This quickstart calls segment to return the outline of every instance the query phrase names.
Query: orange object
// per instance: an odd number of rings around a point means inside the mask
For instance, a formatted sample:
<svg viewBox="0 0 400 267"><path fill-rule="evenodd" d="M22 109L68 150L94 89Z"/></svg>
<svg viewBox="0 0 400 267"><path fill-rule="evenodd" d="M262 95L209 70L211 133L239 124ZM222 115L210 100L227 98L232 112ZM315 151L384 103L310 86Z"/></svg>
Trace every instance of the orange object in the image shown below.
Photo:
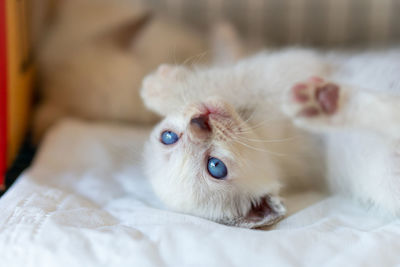
<svg viewBox="0 0 400 267"><path fill-rule="evenodd" d="M7 156L6 157L7 149L7 92L7 62L6 39L6 18L5 16L6 12L5 1L1 0L0 3L0 173L1 171L0 180L0 190L4 190L4 186L5 180L4 175L6 170L6 166Z"/></svg>
<svg viewBox="0 0 400 267"><path fill-rule="evenodd" d="M4 189L4 177L6 169L14 159L26 133L30 114L31 92L31 87L33 78L32 47L27 18L28 18L29 6L27 0L0 0L0 173L0 189Z"/></svg>

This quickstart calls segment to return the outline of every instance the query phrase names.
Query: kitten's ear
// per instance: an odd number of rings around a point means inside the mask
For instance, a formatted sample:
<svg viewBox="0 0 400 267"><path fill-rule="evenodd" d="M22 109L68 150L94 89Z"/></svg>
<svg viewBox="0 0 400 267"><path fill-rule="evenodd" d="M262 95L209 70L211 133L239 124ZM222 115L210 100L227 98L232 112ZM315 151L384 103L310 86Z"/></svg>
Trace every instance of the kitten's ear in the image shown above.
<svg viewBox="0 0 400 267"><path fill-rule="evenodd" d="M145 12L139 16L132 19L122 24L117 26L106 33L105 32L105 37L109 39L119 47L123 49L127 49L131 47L135 38L139 35L141 31L145 29L150 22L152 18L151 12Z"/></svg>
<svg viewBox="0 0 400 267"><path fill-rule="evenodd" d="M256 228L264 226L269 226L273 224L282 219L286 212L286 209L279 197L273 197L268 195L261 198L258 202L251 205L251 208L246 215L238 219L233 225L246 228Z"/></svg>
<svg viewBox="0 0 400 267"><path fill-rule="evenodd" d="M213 58L213 63L216 65L226 65L231 64L239 60L245 56L245 49L243 44L236 30L233 25L225 21L215 23L211 36L211 43Z"/></svg>

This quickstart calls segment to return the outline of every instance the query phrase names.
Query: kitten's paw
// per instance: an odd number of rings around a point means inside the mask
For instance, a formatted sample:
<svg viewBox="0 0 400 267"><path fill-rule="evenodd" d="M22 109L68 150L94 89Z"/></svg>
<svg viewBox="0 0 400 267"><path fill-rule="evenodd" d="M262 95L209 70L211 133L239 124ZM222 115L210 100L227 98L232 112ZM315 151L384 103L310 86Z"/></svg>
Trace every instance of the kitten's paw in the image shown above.
<svg viewBox="0 0 400 267"><path fill-rule="evenodd" d="M162 98L167 97L174 88L170 86L181 79L182 79L187 71L185 67L166 64L163 64L158 67L156 71L146 76L143 81L141 92L142 97L145 101L151 98Z"/></svg>
<svg viewBox="0 0 400 267"><path fill-rule="evenodd" d="M295 84L291 89L292 100L293 104L297 106L297 116L312 117L323 115L332 115L336 112L338 108L339 94L340 87L333 83L326 82L322 79L318 77L311 77L308 81L300 83Z"/></svg>
<svg viewBox="0 0 400 267"><path fill-rule="evenodd" d="M302 126L321 126L321 124L325 124L327 126L333 124L336 116L339 112L339 108L342 94L340 87L334 83L328 82L318 77L311 77L306 81L295 84L290 90L284 105L284 112L292 118L293 118L295 123Z"/></svg>
<svg viewBox="0 0 400 267"><path fill-rule="evenodd" d="M182 66L178 66L166 64L163 64L158 67L156 71L146 76L143 81L141 91L141 96L146 106L150 109L156 112L161 115L166 115L170 110L168 109L172 106L171 104L179 95L177 83L184 78L187 73L188 73L188 69Z"/></svg>

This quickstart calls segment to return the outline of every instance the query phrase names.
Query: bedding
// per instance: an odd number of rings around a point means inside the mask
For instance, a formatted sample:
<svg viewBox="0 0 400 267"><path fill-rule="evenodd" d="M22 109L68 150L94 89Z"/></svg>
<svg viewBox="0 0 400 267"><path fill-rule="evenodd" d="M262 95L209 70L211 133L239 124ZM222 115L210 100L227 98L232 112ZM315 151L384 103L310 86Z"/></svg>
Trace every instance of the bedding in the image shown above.
<svg viewBox="0 0 400 267"><path fill-rule="evenodd" d="M0 200L0 247L1 255L0 266L69 266L287 266L394 266L400 264L400 220L377 216L352 201L341 196L329 196L314 192L306 192L288 197L286 204L290 207L289 215L275 226L264 230L253 230L230 227L195 217L165 210L153 194L150 187L141 170L141 148L148 133L146 129L106 124L98 124L68 119L56 125L47 135L33 164L6 193Z"/></svg>

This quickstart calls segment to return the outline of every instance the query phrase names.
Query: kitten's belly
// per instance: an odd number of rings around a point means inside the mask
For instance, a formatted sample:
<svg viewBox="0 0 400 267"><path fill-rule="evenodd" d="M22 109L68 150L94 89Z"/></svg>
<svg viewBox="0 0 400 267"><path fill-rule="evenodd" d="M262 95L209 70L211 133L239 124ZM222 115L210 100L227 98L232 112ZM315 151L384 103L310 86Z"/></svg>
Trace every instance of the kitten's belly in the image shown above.
<svg viewBox="0 0 400 267"><path fill-rule="evenodd" d="M325 181L324 177L326 172L325 160L324 155L325 148L323 141L320 136L311 134L293 126L289 122L284 128L281 121L280 126L273 129L276 131L272 139L279 140L277 137L282 138L282 142L268 143L268 149L277 153L278 155L274 157L282 172L282 183L284 186L283 190L288 192L300 190L312 190L310 189L319 190L325 187ZM269 134L271 134L271 129L269 129Z"/></svg>
<svg viewBox="0 0 400 267"><path fill-rule="evenodd" d="M342 192L354 194L367 194L376 187L378 187L393 175L391 172L393 171L394 157L393 143L377 135L362 133L337 133L326 136L326 176L333 191L338 192Z"/></svg>

